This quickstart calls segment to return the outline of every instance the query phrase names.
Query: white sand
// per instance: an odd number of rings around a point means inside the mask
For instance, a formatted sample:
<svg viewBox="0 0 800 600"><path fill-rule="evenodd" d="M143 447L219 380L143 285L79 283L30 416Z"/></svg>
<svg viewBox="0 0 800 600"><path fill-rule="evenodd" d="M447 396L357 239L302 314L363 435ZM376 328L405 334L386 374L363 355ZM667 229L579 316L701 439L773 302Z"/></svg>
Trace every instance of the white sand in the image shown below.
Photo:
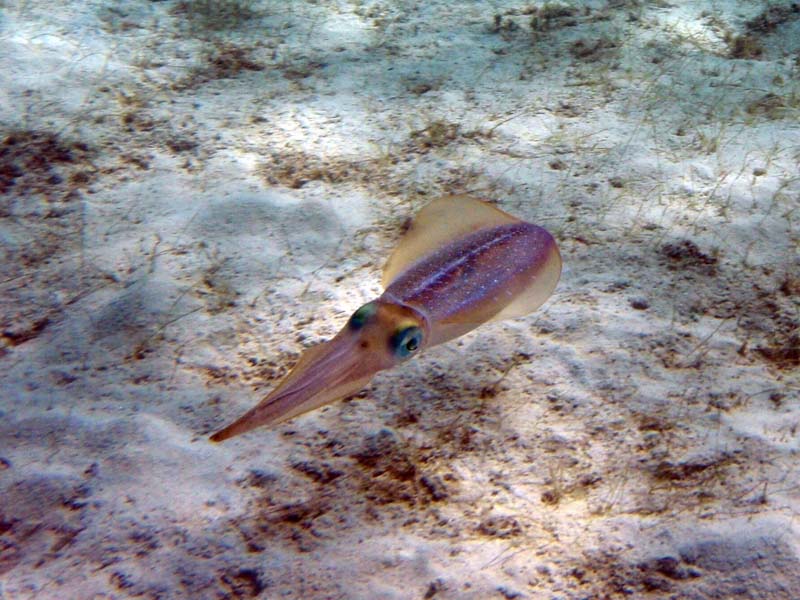
<svg viewBox="0 0 800 600"><path fill-rule="evenodd" d="M800 307L800 14L778 1L759 30L746 24L768 6L761 2L588 2L588 9L552 19L532 33L525 3L433 2L64 2L15 1L0 8L0 153L0 332L0 598L345 598L734 598L800 598L800 367L797 348ZM559 241L566 269L553 300L528 318L487 326L378 377L359 398L335 404L280 426L212 445L206 436L260 400L305 347L332 336L356 307L380 293L380 269L407 219L437 194L469 192L552 231Z"/></svg>

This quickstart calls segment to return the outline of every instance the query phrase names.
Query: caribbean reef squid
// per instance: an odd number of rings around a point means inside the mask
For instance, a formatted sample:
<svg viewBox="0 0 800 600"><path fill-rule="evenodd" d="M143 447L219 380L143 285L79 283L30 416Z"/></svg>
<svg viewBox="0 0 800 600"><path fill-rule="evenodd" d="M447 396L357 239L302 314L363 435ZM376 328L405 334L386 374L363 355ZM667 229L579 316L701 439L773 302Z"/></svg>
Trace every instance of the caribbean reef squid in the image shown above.
<svg viewBox="0 0 800 600"><path fill-rule="evenodd" d="M384 292L380 297L359 307L335 337L306 351L286 377L258 404L238 419L211 436L211 440L218 442L259 427L289 419L355 393L363 388L377 372L394 367L428 348L463 335L482 324L526 315L538 308L554 291L561 272L561 258L554 238L543 228L516 218L489 204L470 197L452 196L435 200L421 210L385 265L383 276Z"/></svg>

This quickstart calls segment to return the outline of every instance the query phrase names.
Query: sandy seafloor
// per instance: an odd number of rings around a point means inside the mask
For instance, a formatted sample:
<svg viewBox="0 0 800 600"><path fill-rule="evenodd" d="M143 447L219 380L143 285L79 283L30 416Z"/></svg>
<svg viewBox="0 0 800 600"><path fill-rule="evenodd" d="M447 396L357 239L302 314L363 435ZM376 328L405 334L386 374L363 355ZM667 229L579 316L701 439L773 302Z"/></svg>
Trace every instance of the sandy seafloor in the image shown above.
<svg viewBox="0 0 800 600"><path fill-rule="evenodd" d="M493 1L384 1L60 2L6 0L0 4L0 245L0 599L153 598L390 599L800 598L800 260L800 8L790 2L608 1L555 5ZM490 325L377 376L363 394L277 426L214 445L206 437L263 398L304 348L331 337L357 306L380 294L380 269L410 217L432 198L468 192L554 232L564 257L564 275L552 300L530 317Z"/></svg>

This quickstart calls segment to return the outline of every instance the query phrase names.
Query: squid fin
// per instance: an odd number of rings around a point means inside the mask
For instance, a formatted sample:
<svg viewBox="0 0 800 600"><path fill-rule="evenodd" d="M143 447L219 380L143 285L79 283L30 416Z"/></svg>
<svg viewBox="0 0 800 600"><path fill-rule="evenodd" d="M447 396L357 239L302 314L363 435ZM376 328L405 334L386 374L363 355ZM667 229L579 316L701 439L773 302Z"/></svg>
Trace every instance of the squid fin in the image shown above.
<svg viewBox="0 0 800 600"><path fill-rule="evenodd" d="M533 312L543 304L552 294L560 278L562 263L558 248L553 244L541 268L537 274L528 284L525 289L500 311L486 322L495 322L525 316Z"/></svg>
<svg viewBox="0 0 800 600"><path fill-rule="evenodd" d="M446 196L435 200L423 208L415 218L411 226L389 258L384 268L382 281L384 288L388 287L394 280L414 264L433 253L439 248L455 240L480 229L521 222L521 221L488 203L468 196Z"/></svg>

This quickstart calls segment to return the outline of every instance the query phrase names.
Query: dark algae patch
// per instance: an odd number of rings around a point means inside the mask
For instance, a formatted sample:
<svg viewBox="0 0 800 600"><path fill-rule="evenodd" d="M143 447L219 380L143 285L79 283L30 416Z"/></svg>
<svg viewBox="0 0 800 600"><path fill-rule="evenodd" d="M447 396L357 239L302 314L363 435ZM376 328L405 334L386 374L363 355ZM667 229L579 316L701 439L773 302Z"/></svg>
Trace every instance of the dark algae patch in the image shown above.
<svg viewBox="0 0 800 600"><path fill-rule="evenodd" d="M793 2L786 5L782 5L768 6L765 10L755 17L749 20L745 23L745 27L748 32L753 34L758 33L765 33L769 34L773 33L781 26L792 21L800 18L800 3Z"/></svg>
<svg viewBox="0 0 800 600"><path fill-rule="evenodd" d="M68 192L72 186L83 187L94 179L94 169L91 163L91 159L94 153L86 143L79 141L67 141L58 134L50 131L20 130L7 135L0 146L0 194L27 194L34 193L52 195L62 195Z"/></svg>

